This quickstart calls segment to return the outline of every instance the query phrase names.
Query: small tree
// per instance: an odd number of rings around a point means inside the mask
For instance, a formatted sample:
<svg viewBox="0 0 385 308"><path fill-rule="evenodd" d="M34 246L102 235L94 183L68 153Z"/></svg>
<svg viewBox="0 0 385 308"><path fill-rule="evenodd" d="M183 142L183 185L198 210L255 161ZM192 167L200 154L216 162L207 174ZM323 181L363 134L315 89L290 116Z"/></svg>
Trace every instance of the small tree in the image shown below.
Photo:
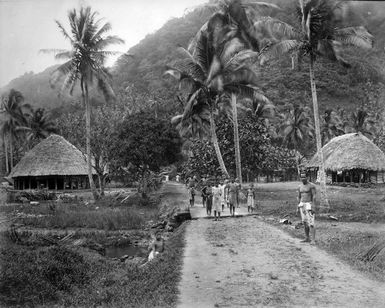
<svg viewBox="0 0 385 308"><path fill-rule="evenodd" d="M161 167L164 167L174 163L181 159L181 147L182 143L178 133L168 120L157 118L151 113L142 112L125 117L123 122L119 125L112 149L116 156L114 163L115 169L122 167L131 172L136 180L140 182L140 189L144 197L148 192L148 183L150 172L159 172Z"/></svg>

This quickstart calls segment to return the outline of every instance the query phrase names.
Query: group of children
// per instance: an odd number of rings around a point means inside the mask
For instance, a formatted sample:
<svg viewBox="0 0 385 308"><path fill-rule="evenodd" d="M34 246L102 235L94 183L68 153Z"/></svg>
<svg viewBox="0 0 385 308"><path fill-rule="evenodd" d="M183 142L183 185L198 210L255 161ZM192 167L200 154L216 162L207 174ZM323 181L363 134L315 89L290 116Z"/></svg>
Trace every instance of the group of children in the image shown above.
<svg viewBox="0 0 385 308"><path fill-rule="evenodd" d="M215 220L220 220L220 217L226 206L230 209L230 215L235 217L235 208L240 206L240 200L241 186L237 179L226 180L222 181L214 180L216 181L209 181L203 178L201 185L201 189L202 203L206 210L208 216L211 216L213 210ZM256 191L252 182L247 189L246 194L247 205L249 213L254 211L256 204ZM197 180L195 176L194 178L190 179L188 184L190 199L190 206L194 206L195 201L196 187Z"/></svg>

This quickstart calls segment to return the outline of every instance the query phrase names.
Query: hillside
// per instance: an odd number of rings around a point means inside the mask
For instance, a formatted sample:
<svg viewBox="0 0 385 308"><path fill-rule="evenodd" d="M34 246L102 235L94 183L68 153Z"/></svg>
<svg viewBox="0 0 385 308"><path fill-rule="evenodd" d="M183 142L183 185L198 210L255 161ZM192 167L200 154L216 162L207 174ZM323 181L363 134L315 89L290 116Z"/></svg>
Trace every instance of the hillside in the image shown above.
<svg viewBox="0 0 385 308"><path fill-rule="evenodd" d="M0 93L3 93L13 88L19 90L24 96L27 102L31 104L34 107L40 107L48 109L51 109L59 107L68 102L74 99L66 95L59 97L59 91L60 87L56 88L51 88L49 83L50 75L57 66L53 66L48 68L42 72L34 74L33 72L26 73L18 78L14 79L6 86L0 89Z"/></svg>
<svg viewBox="0 0 385 308"><path fill-rule="evenodd" d="M383 17L385 13L385 4L379 3L354 3L350 9L345 12L345 19L351 25L364 25L376 37L376 47L370 51L353 50L347 49L347 59L352 63L352 69L347 69L329 62L319 61L316 68L316 74L319 97L321 108L332 107L342 107L353 109L366 101L364 90L371 92L384 79L385 57L384 45L385 41L385 21ZM154 33L146 36L142 41L128 51L134 58L120 58L111 70L114 78L113 86L118 94L128 87L134 85L136 90L156 100L160 100L171 108L176 106L175 97L176 86L174 82L165 80L162 76L167 64L172 63L178 56L176 46L187 46L189 41L208 18L209 13L200 11L188 12L184 17L171 19L160 29ZM310 88L306 62L301 71L291 69L290 59L283 59L261 68L261 89L275 104L281 104L301 102L308 103L310 99ZM4 88L0 92L14 88L22 92L26 98L32 105L60 111L63 106L68 106L68 102L77 100L77 96L72 97L66 96L58 97L58 89L51 89L48 81L50 73L55 67L51 67L38 74L27 73L11 82ZM284 20L290 20L290 16L287 1L277 0L273 2L280 4L284 8L278 17Z"/></svg>

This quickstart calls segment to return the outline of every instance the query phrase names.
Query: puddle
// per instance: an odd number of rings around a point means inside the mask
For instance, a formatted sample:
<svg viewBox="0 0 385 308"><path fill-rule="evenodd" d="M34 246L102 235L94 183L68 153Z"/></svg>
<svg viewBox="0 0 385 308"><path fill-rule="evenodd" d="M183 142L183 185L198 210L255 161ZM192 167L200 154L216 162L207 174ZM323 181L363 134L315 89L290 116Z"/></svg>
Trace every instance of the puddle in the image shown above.
<svg viewBox="0 0 385 308"><path fill-rule="evenodd" d="M106 257L115 258L120 258L125 255L131 256L142 257L147 257L148 255L148 251L146 247L129 245L130 246L116 246L106 247L105 250L105 255Z"/></svg>

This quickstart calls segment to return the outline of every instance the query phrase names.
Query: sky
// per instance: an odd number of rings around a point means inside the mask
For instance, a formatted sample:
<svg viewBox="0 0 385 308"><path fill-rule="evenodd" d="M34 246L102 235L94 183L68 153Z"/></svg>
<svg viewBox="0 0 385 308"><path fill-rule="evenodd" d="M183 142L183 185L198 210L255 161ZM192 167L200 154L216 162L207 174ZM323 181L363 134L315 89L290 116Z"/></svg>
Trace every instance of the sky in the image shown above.
<svg viewBox="0 0 385 308"><path fill-rule="evenodd" d="M116 35L124 40L126 44L111 46L112 50L126 52L131 47L135 45L148 34L154 32L170 19L174 17L181 17L188 10L209 0L0 0L0 87L5 85L14 78L31 71L38 73L50 66L61 63L54 59L53 55L38 52L42 49L70 49L70 44L64 38L54 21L57 20L69 30L67 14L70 9L77 8L81 6L89 5L98 12L100 17L111 23L112 29L109 34ZM107 66L111 66L117 57L112 57L107 61Z"/></svg>

